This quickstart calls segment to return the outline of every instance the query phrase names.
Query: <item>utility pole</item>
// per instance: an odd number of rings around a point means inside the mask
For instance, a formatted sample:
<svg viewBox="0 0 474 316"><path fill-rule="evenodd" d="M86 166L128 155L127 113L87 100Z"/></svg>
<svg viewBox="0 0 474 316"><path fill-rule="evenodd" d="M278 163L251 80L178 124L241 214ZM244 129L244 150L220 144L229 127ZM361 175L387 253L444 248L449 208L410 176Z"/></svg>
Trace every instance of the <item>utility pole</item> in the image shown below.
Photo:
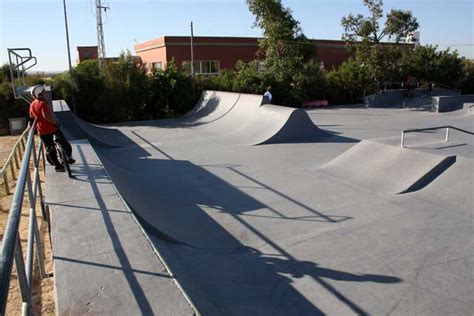
<svg viewBox="0 0 474 316"><path fill-rule="evenodd" d="M104 65L106 56L105 45L102 17L102 9L103 9L105 13L109 7L107 6L102 6L101 0L96 0L96 13L97 35L97 44L99 63L100 68L102 69Z"/></svg>
<svg viewBox="0 0 474 316"><path fill-rule="evenodd" d="M66 1L64 0L63 1L64 16L65 22L65 27L67 46L68 57L69 75L72 80L72 65L71 58L70 45L68 27L67 14L66 5ZM73 92L71 96L72 98L72 109L75 114L77 113L76 110L76 106L75 99L73 94Z"/></svg>
<svg viewBox="0 0 474 316"><path fill-rule="evenodd" d="M71 76L72 71L72 67L70 50L70 46L68 28L67 13L66 8L66 4L65 0L63 0L64 15L65 23L65 27L67 44L68 56L69 73Z"/></svg>
<svg viewBox="0 0 474 316"><path fill-rule="evenodd" d="M194 44L193 39L193 24L192 20L190 24L191 34L190 42L191 44L191 76L194 77Z"/></svg>

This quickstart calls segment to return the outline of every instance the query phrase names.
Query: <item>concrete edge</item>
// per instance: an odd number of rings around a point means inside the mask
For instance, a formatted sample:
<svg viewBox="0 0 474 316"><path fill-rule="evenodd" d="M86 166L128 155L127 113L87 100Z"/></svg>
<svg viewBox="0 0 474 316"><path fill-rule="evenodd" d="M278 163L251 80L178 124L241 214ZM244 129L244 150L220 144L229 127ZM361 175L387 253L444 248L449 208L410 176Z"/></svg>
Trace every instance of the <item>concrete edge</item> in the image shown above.
<svg viewBox="0 0 474 316"><path fill-rule="evenodd" d="M428 185L447 170L448 168L456 162L456 156L447 156L436 165L432 169L428 171L423 175L416 181L406 189L396 194L402 194L414 192L422 189Z"/></svg>
<svg viewBox="0 0 474 316"><path fill-rule="evenodd" d="M130 208L114 183L112 178L105 167L100 158L97 154L95 150L88 140L86 140L91 146L93 154L97 158L108 177L112 180L111 183L117 195L126 209L129 211L133 219L139 228L145 238L165 268L175 284L195 313L195 315L201 315L201 314L196 306L192 301L187 293L176 277L173 271L166 262L160 252L151 241L146 231L135 215L131 208Z"/></svg>

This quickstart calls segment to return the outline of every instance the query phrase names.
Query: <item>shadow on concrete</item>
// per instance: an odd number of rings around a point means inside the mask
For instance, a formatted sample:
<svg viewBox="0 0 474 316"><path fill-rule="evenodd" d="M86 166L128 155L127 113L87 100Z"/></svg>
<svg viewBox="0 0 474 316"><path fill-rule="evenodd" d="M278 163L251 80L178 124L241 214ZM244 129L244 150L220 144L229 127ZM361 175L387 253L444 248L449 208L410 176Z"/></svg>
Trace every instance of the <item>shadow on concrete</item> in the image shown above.
<svg viewBox="0 0 474 316"><path fill-rule="evenodd" d="M90 177L89 180L95 198L100 208L103 217L104 223L111 240L115 252L120 263L120 266L132 292L142 314L152 314L153 310L148 300L135 275L135 271L132 267L123 247L119 237L116 231L110 215L104 200L98 188L98 184L96 183L94 178ZM77 147L78 154L83 162L84 172L86 175L91 173L87 160L80 146Z"/></svg>
<svg viewBox="0 0 474 316"><path fill-rule="evenodd" d="M275 208L256 200L233 185L212 174L201 166L197 166L187 161L174 160L169 154L154 144L148 144L169 159L140 159L134 162L126 152L117 155L115 149L108 152L100 151L102 160L117 186L168 263L193 302L202 314L251 315L286 315L291 314L324 315L317 305L292 286L293 279L306 275L332 294L339 301L357 314L366 315L364 309L330 284L325 279L353 282L376 282L388 284L402 282L396 277L366 274L360 275L321 267L315 262L299 261L244 218L259 209L268 209L278 218L294 220ZM309 218L298 218L295 220L317 221L332 224L351 219L348 217L327 215L239 171L236 166L223 165L229 172L308 211ZM242 227L238 231L249 233L278 253L278 258L267 256L246 245L221 225L222 221ZM223 218L218 222L212 212L225 214L232 222Z"/></svg>

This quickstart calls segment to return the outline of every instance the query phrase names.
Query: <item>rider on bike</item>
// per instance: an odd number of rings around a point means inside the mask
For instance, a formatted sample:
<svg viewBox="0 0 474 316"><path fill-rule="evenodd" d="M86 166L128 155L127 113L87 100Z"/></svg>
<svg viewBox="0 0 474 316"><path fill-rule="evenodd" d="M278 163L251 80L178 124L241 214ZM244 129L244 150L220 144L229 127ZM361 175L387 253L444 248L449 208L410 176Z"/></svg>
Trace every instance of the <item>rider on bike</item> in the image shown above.
<svg viewBox="0 0 474 316"><path fill-rule="evenodd" d="M59 128L59 124L50 110L44 97L45 87L42 85L38 85L33 88L31 93L35 100L31 102L29 110L30 117L37 120L36 127L37 131L45 145L47 158L48 162L55 165L55 171L64 171L63 165L59 162L56 151L54 141L54 135L56 137L66 152L69 164L73 164L75 161L72 157L72 147Z"/></svg>

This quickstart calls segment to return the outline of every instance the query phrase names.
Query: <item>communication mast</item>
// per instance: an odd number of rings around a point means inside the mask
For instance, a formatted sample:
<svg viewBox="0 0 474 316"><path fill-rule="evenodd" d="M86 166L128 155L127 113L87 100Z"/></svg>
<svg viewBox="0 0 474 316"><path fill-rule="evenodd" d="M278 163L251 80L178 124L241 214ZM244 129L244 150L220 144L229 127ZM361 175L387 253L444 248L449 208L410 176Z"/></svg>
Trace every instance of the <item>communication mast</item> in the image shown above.
<svg viewBox="0 0 474 316"><path fill-rule="evenodd" d="M105 62L106 55L105 44L103 28L102 15L102 10L107 13L108 6L103 6L101 2L101 0L96 0L96 13L97 35L97 45L99 62L99 66L102 68Z"/></svg>

